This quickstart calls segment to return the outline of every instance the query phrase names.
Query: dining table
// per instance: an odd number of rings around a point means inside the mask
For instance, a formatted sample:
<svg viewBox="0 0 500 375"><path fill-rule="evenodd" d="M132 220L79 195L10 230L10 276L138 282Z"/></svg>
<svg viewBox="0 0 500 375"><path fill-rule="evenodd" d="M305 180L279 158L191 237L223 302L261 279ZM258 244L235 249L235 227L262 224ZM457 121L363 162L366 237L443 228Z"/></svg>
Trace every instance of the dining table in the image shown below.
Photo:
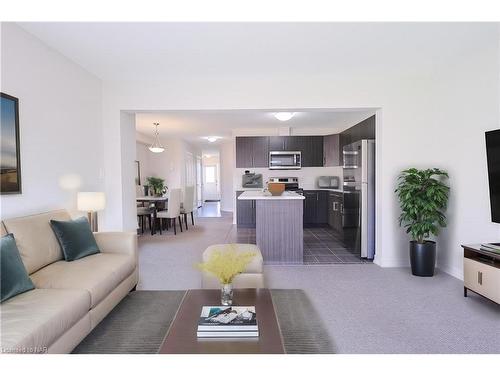
<svg viewBox="0 0 500 375"><path fill-rule="evenodd" d="M136 197L136 202L139 203L148 203L153 204L153 223L152 234L156 234L156 226L157 218L158 204L162 202L166 204L168 201L168 197L166 196L156 197L158 196L138 196L140 197Z"/></svg>

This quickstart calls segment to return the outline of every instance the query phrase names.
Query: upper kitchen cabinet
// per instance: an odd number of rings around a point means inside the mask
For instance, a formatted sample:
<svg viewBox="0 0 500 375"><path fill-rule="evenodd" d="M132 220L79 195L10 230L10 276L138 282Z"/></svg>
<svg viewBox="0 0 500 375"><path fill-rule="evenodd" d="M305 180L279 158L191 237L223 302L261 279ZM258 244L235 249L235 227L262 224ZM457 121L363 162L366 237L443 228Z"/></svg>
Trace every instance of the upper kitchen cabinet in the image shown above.
<svg viewBox="0 0 500 375"><path fill-rule="evenodd" d="M375 114L352 127L345 130L340 134L339 145L339 149L340 163L343 164L343 157L342 153L343 149L343 146L356 142L363 139L375 139L376 133L376 123Z"/></svg>
<svg viewBox="0 0 500 375"><path fill-rule="evenodd" d="M268 137L260 136L254 137L236 137L236 168L254 168L261 167L263 168L268 167L269 149Z"/></svg>
<svg viewBox="0 0 500 375"><path fill-rule="evenodd" d="M294 137L295 147L296 150L301 151L302 155L302 167L323 167L323 136L297 136L299 137Z"/></svg>
<svg viewBox="0 0 500 375"><path fill-rule="evenodd" d="M270 136L269 138L268 136L269 144L269 151L286 151L284 150L290 151L286 148L287 146L287 138L291 138L290 137L280 136Z"/></svg>
<svg viewBox="0 0 500 375"><path fill-rule="evenodd" d="M328 135L323 137L323 142L324 164L325 167L330 167L337 166L341 165L340 160L340 138L339 134Z"/></svg>
<svg viewBox="0 0 500 375"><path fill-rule="evenodd" d="M301 151L302 157L302 167L322 167L324 162L323 151L323 136L279 136L265 137L236 137L236 168L247 168L268 167L269 159L269 151Z"/></svg>

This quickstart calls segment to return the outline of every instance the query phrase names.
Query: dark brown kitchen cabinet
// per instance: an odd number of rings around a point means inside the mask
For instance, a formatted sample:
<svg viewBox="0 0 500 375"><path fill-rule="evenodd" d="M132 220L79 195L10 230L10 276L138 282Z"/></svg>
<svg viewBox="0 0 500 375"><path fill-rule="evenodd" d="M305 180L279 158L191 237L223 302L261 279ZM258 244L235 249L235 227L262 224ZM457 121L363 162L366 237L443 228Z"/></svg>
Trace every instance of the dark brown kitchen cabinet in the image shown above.
<svg viewBox="0 0 500 375"><path fill-rule="evenodd" d="M305 199L304 198L303 219L303 226L308 227L315 226L316 220L317 195L315 191L304 191L304 195Z"/></svg>
<svg viewBox="0 0 500 375"><path fill-rule="evenodd" d="M314 190L305 190L304 193L304 214L303 221L304 227L324 226L328 224L328 191Z"/></svg>
<svg viewBox="0 0 500 375"><path fill-rule="evenodd" d="M340 166L340 154L339 150L340 144L340 138L339 134L328 135L323 137L323 143L324 165L325 167Z"/></svg>
<svg viewBox="0 0 500 375"><path fill-rule="evenodd" d="M323 136L294 136L292 137L288 137L286 144L286 150L295 151L301 151L302 159L302 167L323 167Z"/></svg>
<svg viewBox="0 0 500 375"><path fill-rule="evenodd" d="M269 151L283 151L287 150L287 138L291 138L290 137L280 136L272 136L268 138L269 142Z"/></svg>
<svg viewBox="0 0 500 375"><path fill-rule="evenodd" d="M343 194L339 192L330 192L328 199L328 223L331 228L338 234L340 238L342 238L343 228L342 224L343 206Z"/></svg>
<svg viewBox="0 0 500 375"><path fill-rule="evenodd" d="M264 168L268 167L269 159L269 151L301 151L302 157L302 167L322 167L324 163L323 148L323 136L282 136L262 137L236 137L236 168L255 168L260 167Z"/></svg>
<svg viewBox="0 0 500 375"><path fill-rule="evenodd" d="M264 168L268 166L269 148L268 137L260 136L254 137L236 137L236 168L255 168L260 167Z"/></svg>
<svg viewBox="0 0 500 375"><path fill-rule="evenodd" d="M237 227L246 228L256 228L256 209L255 200L238 200L238 198L236 202L237 214ZM236 198L244 192L242 191L236 191Z"/></svg>
<svg viewBox="0 0 500 375"><path fill-rule="evenodd" d="M302 156L302 167L323 167L323 136L301 136L298 141L301 146Z"/></svg>
<svg viewBox="0 0 500 375"><path fill-rule="evenodd" d="M350 144L363 139L375 139L376 131L376 119L374 115L349 128L340 133L339 144L339 161L341 166L343 162L343 157L342 153L343 149L343 146Z"/></svg>

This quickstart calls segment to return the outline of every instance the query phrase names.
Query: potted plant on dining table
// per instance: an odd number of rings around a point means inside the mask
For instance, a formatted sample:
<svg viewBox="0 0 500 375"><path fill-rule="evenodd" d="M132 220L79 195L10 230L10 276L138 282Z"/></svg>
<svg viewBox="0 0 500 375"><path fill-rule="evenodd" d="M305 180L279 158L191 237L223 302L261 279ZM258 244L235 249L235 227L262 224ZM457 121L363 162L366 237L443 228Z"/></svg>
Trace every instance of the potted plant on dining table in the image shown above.
<svg viewBox="0 0 500 375"><path fill-rule="evenodd" d="M151 176L147 178L147 183L152 194L153 195L159 197L163 196L166 192L167 188L165 184L165 180L161 178Z"/></svg>

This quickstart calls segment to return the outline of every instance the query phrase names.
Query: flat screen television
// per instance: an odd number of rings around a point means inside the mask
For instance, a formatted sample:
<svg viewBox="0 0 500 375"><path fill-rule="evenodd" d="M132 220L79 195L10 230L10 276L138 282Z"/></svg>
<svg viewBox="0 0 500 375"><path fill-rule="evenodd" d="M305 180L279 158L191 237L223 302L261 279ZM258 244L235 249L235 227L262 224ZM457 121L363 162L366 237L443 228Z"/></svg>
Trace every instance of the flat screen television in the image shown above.
<svg viewBox="0 0 500 375"><path fill-rule="evenodd" d="M487 153L488 175L490 196L491 212L492 221L500 224L500 129L498 130L490 131L486 132L486 149Z"/></svg>

